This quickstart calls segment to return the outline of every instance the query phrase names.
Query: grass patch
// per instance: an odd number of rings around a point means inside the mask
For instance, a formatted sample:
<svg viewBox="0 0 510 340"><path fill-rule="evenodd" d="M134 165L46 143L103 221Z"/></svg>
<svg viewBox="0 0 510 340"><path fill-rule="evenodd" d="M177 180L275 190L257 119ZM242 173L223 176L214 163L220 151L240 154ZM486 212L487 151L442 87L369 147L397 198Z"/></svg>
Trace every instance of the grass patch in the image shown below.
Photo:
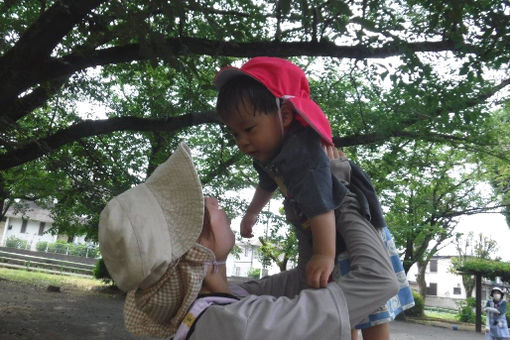
<svg viewBox="0 0 510 340"><path fill-rule="evenodd" d="M5 268L0 268L0 278L12 281L25 283L40 286L46 286L51 285L82 290L89 290L108 286L101 281L93 278L85 278L73 276L68 276L44 273L40 272L22 270Z"/></svg>
<svg viewBox="0 0 510 340"><path fill-rule="evenodd" d="M458 321L458 314L456 313L443 312L439 311L429 310L425 310L424 312L426 317L437 319L439 319L449 321Z"/></svg>

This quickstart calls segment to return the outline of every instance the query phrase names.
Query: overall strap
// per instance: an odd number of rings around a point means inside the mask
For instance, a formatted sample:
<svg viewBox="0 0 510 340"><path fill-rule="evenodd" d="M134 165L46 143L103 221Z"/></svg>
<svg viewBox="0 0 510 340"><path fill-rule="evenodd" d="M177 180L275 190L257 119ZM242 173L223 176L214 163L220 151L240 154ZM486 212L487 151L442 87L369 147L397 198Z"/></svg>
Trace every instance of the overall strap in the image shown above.
<svg viewBox="0 0 510 340"><path fill-rule="evenodd" d="M173 340L183 340L187 339L188 335L194 324L201 314L208 308L212 305L224 305L239 301L239 299L233 297L219 296L205 296L207 297L198 298L193 304L188 312L177 330Z"/></svg>

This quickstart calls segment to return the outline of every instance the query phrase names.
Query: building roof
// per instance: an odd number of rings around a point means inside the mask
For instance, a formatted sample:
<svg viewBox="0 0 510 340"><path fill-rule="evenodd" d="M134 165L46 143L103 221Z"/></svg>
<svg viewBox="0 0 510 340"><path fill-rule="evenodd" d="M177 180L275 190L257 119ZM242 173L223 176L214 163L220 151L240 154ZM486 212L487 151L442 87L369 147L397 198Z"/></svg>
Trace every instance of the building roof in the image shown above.
<svg viewBox="0 0 510 340"><path fill-rule="evenodd" d="M6 213L6 217L13 218L26 218L30 220L43 222L50 223L54 222L50 215L51 212L47 209L38 206L35 202L31 201L22 201L14 206L10 206Z"/></svg>

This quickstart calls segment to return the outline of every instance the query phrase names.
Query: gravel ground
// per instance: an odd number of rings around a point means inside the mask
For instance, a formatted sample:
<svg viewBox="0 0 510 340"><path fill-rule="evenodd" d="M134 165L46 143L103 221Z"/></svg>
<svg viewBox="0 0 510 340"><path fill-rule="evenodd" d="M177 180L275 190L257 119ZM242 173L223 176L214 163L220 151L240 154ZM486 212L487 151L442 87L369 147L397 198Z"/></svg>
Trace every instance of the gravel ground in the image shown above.
<svg viewBox="0 0 510 340"><path fill-rule="evenodd" d="M393 340L481 340L485 338L481 333L477 333L473 331L457 330L453 330L452 327L448 328L425 325L410 322L394 321L390 324L390 339Z"/></svg>
<svg viewBox="0 0 510 340"><path fill-rule="evenodd" d="M124 296L117 291L100 292L65 289L60 292L50 292L47 288L0 279L0 340L49 339L53 340L118 339L128 340L137 338L129 334L125 329L122 315ZM393 321L391 325L391 340L468 340L483 339L483 334L467 331L456 331L451 329L418 324L409 322Z"/></svg>
<svg viewBox="0 0 510 340"><path fill-rule="evenodd" d="M0 339L4 340L37 339L67 340L96 339L136 339L125 330L122 312L124 296L116 292L89 292L67 289L60 292L50 292L47 288L0 279Z"/></svg>

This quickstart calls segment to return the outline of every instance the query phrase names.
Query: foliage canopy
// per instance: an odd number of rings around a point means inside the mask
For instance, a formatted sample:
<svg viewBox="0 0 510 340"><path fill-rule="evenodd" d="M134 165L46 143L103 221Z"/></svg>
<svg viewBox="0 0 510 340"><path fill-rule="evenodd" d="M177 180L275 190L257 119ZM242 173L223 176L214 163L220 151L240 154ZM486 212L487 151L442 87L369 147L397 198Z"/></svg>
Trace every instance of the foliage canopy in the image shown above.
<svg viewBox="0 0 510 340"><path fill-rule="evenodd" d="M495 261L491 260L474 258L465 260L462 264L458 266L457 270L459 273L466 274L474 275L478 274L484 277L489 279L494 280L498 277L500 277L502 281L510 283L510 262Z"/></svg>
<svg viewBox="0 0 510 340"><path fill-rule="evenodd" d="M228 191L239 191L256 183L249 159L241 155L214 113L215 90L211 82L220 66L240 62L257 55L288 57L303 67L310 76L313 97L323 108L331 122L336 145L341 147L371 175L388 211L394 212L390 225L403 249L410 236L423 241L432 234L413 234L408 227L415 223L433 234L447 236L452 226L442 222L466 212L474 213L507 204L510 173L508 165L509 133L507 97L510 80L510 4L507 0L459 1L374 0L364 1L305 1L195 0L191 1L9 0L0 4L0 216L17 198L45 201L52 206L56 227L62 231L75 229L77 217L93 239L96 234L98 212L111 197L142 181L184 139L192 148L206 193L220 197L232 216L240 213L247 202L224 194ZM443 174L465 161L481 171L467 171L468 182L487 181L497 190L490 199L482 200L479 195L468 196L464 181ZM419 218L407 211L408 217L397 213L413 192L421 203L413 206L424 213ZM436 167L445 180L430 189L431 178L420 173L433 174ZM434 206L426 201L436 192L444 199ZM450 205L458 199L458 207Z"/></svg>

